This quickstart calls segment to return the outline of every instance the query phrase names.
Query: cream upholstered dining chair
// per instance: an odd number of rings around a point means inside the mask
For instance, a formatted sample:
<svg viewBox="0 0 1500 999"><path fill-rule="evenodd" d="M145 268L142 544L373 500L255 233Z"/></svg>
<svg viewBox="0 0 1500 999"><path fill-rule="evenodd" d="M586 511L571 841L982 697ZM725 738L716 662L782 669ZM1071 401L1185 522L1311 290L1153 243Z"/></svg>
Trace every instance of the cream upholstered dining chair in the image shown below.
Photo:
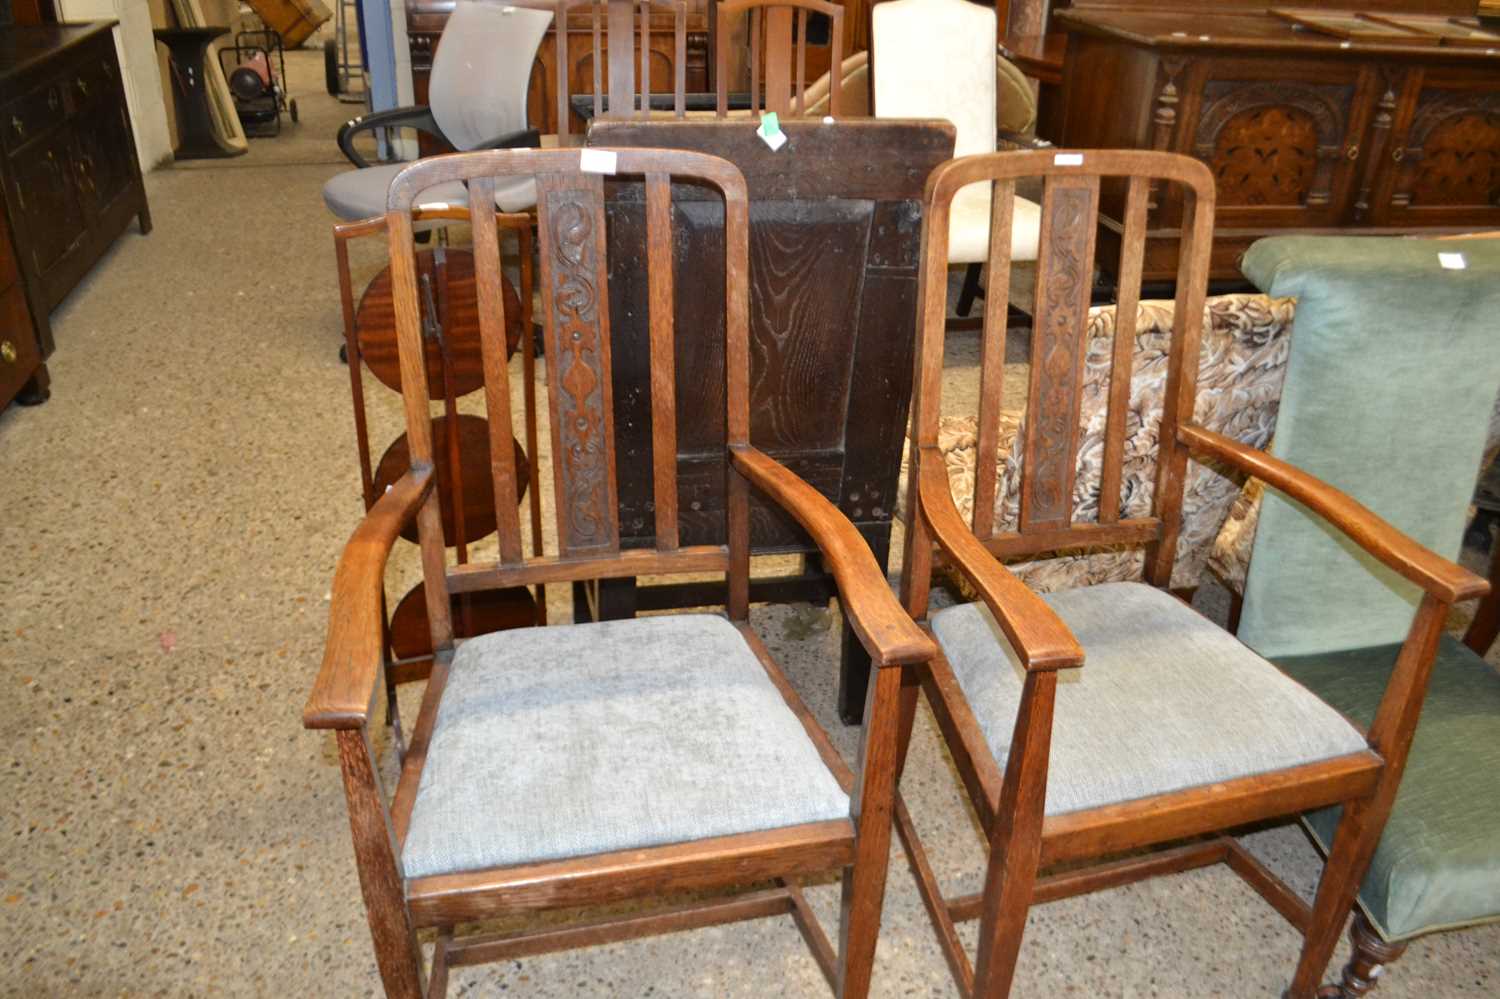
<svg viewBox="0 0 1500 999"><path fill-rule="evenodd" d="M355 137L366 131L409 128L430 134L461 150L539 146L540 134L527 128L527 96L533 61L553 15L549 10L529 9L493 0L458 0L445 26L435 53L429 88L429 105L383 110L352 119L340 129L337 139L340 149L357 169L339 173L325 183L322 196L331 213L347 223L377 216L385 213L387 189L406 163L369 164L355 146ZM535 204L535 184L524 176L509 178L496 188L496 206L503 212L523 212ZM422 193L422 204L462 208L468 201L463 184L449 181Z"/></svg>
<svg viewBox="0 0 1500 999"><path fill-rule="evenodd" d="M963 0L892 0L872 7L873 106L876 117L907 118L944 118L956 125L956 157L997 151L997 23L994 9ZM950 265L967 265L966 288L977 287L979 267L990 260L991 199L988 184L977 184L960 192L952 206L947 255ZM1017 196L1011 209L1010 264L1035 261L1040 230L1040 209L1036 202ZM966 314L974 296L969 292L959 311Z"/></svg>
<svg viewBox="0 0 1500 999"><path fill-rule="evenodd" d="M303 714L304 726L335 730L357 866L387 996L414 999L444 994L450 967L771 915L792 914L834 992L849 999L868 995L889 855L899 698L915 663L933 655L932 643L903 612L862 536L824 495L756 448L750 438L749 207L745 177L724 159L689 151L556 149L470 153L419 160L392 180L386 216L410 461L405 474L371 508L343 552L335 575L324 661ZM536 178L557 555L525 556L516 503L496 501L498 552L492 562L448 563L434 476L432 424L412 233L416 195L442 182L469 185L487 417L496 497L513 497L517 481L493 188L517 175ZM850 769L749 625L751 490L790 515L810 534L836 579L841 607L878 668L866 699L862 745ZM702 291L707 263L677 254L674 226L686 207L724 212L722 332L687 329L684 336L721 335L725 544L683 545L679 528L675 287ZM652 458L645 464L654 499L654 547L621 547L609 319L612 297L602 172L639 192L645 210L645 245L629 251L650 328ZM723 575L726 614L667 614L620 621L514 629L455 643L450 596L518 585L692 572ZM389 795L368 733L382 678L383 575L394 538L416 520L434 661L414 730ZM798 878L824 871L843 875L841 930L833 947L803 896ZM608 913L564 927L536 917L547 911L643 902L701 892L664 911ZM497 936L471 925L501 917L531 917L531 929ZM435 930L430 971L417 932ZM585 172L584 154L604 163ZM723 888L756 887L726 898Z"/></svg>

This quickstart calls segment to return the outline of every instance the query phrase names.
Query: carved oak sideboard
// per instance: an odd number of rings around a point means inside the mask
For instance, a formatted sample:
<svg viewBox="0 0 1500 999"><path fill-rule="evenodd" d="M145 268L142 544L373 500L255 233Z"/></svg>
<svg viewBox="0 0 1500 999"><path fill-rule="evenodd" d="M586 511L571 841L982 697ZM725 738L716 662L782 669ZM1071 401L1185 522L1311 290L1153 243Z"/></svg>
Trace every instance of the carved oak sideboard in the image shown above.
<svg viewBox="0 0 1500 999"><path fill-rule="evenodd" d="M1195 155L1211 165L1219 187L1212 277L1238 278L1237 258L1252 241L1268 233L1285 231L1367 233L1467 231L1500 227L1500 46L1494 49L1349 41L1303 32L1259 9L1212 14L1202 2L1194 10L1133 10L1078 6L1056 12L1054 25L1069 32L1062 97L1059 144L1080 148L1157 148ZM1154 196L1144 276L1154 281L1173 278L1182 206L1174 196ZM1098 259L1109 270L1113 251L1106 231ZM1422 7L1454 6L1454 14L1466 13L1456 0L1433 0Z"/></svg>

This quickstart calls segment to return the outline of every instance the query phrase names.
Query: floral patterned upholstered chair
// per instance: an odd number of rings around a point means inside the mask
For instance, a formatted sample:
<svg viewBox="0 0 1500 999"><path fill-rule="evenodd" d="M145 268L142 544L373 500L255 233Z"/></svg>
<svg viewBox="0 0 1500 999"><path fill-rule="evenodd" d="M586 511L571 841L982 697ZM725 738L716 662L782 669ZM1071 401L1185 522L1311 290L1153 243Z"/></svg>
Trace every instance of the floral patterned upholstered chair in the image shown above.
<svg viewBox="0 0 1500 999"><path fill-rule="evenodd" d="M1210 297L1206 303L1195 418L1201 425L1253 447L1264 447L1273 433L1293 316L1293 301L1253 293ZM1173 302L1149 301L1139 304L1122 483L1121 518L1144 515L1150 508L1158 454L1157 432L1166 380ZM1097 511L1115 309L1111 306L1091 310L1087 334L1080 441L1073 504L1076 519L1087 520ZM1182 529L1172 580L1174 590L1197 587L1214 539L1240 490L1241 480L1196 462L1191 467L1184 497ZM1010 566L1031 588L1047 592L1141 577L1144 552L1137 550L1092 549ZM966 520L973 518L977 422L974 416L944 418L938 434L955 501ZM995 494L996 530L1013 530L1018 518L1021 455L1010 453L1023 421L1023 408L1003 412Z"/></svg>

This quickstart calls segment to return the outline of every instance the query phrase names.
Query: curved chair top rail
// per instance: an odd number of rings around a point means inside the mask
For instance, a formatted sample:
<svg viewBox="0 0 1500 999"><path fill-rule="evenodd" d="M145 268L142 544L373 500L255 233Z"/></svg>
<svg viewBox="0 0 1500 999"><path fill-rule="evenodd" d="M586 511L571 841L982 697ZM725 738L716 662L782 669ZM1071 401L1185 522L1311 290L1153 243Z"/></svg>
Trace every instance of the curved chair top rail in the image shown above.
<svg viewBox="0 0 1500 999"><path fill-rule="evenodd" d="M651 12L671 12L674 17L674 117L685 118L687 5L685 0L515 0L514 6L555 11L554 24L560 38L567 29L569 11L589 6L591 14L593 98L594 118L650 118ZM555 83L559 136L567 136L570 131L571 110L568 83L570 64L564 43L558 46ZM640 57L638 73L634 64L636 25L632 20L639 9ZM609 63L607 88L602 64Z"/></svg>
<svg viewBox="0 0 1500 999"><path fill-rule="evenodd" d="M717 116L722 118L728 115L728 21L749 12L751 114L761 111L801 115L805 113L808 82L806 78L806 55L809 13L826 15L831 21L829 113L837 118L841 110L841 68L843 60L844 7L821 0L723 0L715 10L715 74L717 90ZM791 63L794 57L796 65L795 89L791 75ZM795 10L797 31L793 38L792 15ZM762 64L764 60L764 88L762 84Z"/></svg>
<svg viewBox="0 0 1500 999"><path fill-rule="evenodd" d="M917 448L937 450L947 298L949 215L955 197L969 185L990 184L990 250L981 344L981 383L972 530L996 555L1010 558L1094 545L1154 544L1151 578L1174 558L1188 451L1177 439L1177 427L1192 421L1215 197L1214 177L1202 162L1184 155L1148 151L1046 150L979 155L949 161L932 172L926 185L920 298L922 306L913 430ZM1118 332L1135 330L1148 218L1163 184L1178 184L1185 192L1174 323L1159 438L1160 446L1152 516L1121 520L1121 484L1129 408L1133 337ZM998 459L1016 180L1039 177L1043 182L1028 395L1022 436L1013 445L1022 465L1017 530L999 534L995 524L996 463ZM1082 382L1096 249L1119 253L1111 268L1118 277L1116 331L1111 362L1097 522L1074 522L1074 488L1081 432Z"/></svg>

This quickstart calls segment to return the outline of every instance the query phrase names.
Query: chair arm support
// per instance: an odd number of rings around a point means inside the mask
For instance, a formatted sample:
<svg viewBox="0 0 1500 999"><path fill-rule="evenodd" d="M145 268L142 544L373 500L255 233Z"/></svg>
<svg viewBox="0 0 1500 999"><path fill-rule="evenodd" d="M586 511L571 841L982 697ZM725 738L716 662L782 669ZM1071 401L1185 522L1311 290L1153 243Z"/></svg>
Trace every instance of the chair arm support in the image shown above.
<svg viewBox="0 0 1500 999"><path fill-rule="evenodd" d="M342 153L355 167L366 168L372 165L354 149L354 138L359 132L396 127L412 128L426 133L447 142L429 107L425 106L405 106L373 112L353 118L342 125L335 138Z"/></svg>
<svg viewBox="0 0 1500 999"><path fill-rule="evenodd" d="M1009 149L1040 150L1053 148L1053 143L1033 135L1003 129L997 131L997 150L1004 151Z"/></svg>
<svg viewBox="0 0 1500 999"><path fill-rule="evenodd" d="M362 520L342 552L333 583L328 634L323 662L302 716L305 728L357 728L363 726L372 710L382 663L383 645L381 622L384 568L395 539L426 499L434 481L430 467L409 471L384 494Z"/></svg>
<svg viewBox="0 0 1500 999"><path fill-rule="evenodd" d="M811 536L831 566L844 608L856 635L879 667L930 661L937 651L933 642L903 610L863 537L833 504L790 470L750 445L730 445L732 466L795 518Z"/></svg>
<svg viewBox="0 0 1500 999"><path fill-rule="evenodd" d="M504 134L498 137L476 145L470 151L476 151L494 149L540 148L541 140L541 134L539 130L532 128L527 128Z"/></svg>
<svg viewBox="0 0 1500 999"><path fill-rule="evenodd" d="M1250 448L1228 437L1193 424L1180 425L1177 438L1193 452L1221 460L1248 473L1309 508L1383 564L1446 604L1485 595L1490 584L1482 577L1442 557L1413 540L1348 495L1305 472L1258 449Z"/></svg>
<svg viewBox="0 0 1500 999"><path fill-rule="evenodd" d="M1049 605L994 557L974 535L955 507L948 478L940 453L933 447L918 447L915 473L918 477L919 514L924 517L936 543L978 591L1028 672L1081 667L1084 662L1084 652L1069 628Z"/></svg>

